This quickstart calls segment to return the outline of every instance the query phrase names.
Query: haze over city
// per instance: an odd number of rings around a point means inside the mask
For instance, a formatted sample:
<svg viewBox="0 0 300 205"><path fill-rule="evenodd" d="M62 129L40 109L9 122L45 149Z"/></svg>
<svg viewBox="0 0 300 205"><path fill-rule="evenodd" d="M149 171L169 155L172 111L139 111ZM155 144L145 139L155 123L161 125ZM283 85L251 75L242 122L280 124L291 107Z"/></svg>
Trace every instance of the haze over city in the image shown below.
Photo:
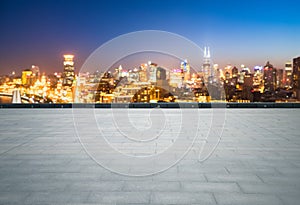
<svg viewBox="0 0 300 205"><path fill-rule="evenodd" d="M141 30L162 30L179 34L191 40L201 47L210 46L213 61L223 67L229 64L239 66L243 63L251 69L257 65L264 65L269 60L276 68L284 68L284 63L299 55L300 42L299 31L300 33L298 9L300 5L299 1L260 1L256 0L252 1L189 1L157 1L139 1L135 0L125 1L109 1L57 0L53 1L47 0L40 1L34 0L2 0L0 8L1 45L0 52L0 74L7 74L13 70L18 73L34 64L39 66L42 72L50 73L63 70L62 63L63 59L62 55L67 53L75 54L75 70L78 71L83 63L90 54L105 42L125 33ZM198 58L203 58L201 53Z"/></svg>

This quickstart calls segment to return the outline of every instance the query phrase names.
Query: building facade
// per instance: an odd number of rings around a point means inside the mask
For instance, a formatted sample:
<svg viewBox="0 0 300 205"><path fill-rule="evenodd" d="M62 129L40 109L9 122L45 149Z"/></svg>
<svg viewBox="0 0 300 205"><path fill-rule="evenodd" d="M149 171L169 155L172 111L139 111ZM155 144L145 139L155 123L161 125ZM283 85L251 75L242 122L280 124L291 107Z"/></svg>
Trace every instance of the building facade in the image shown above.
<svg viewBox="0 0 300 205"><path fill-rule="evenodd" d="M276 82L277 82L276 78L276 74L277 74L276 70L273 66L273 65L268 62L267 63L264 67L264 92L267 92L274 93L274 92L276 88Z"/></svg>
<svg viewBox="0 0 300 205"><path fill-rule="evenodd" d="M293 59L293 84L294 94L299 101L300 99L300 56L298 57Z"/></svg>
<svg viewBox="0 0 300 205"><path fill-rule="evenodd" d="M292 63L290 62L286 62L285 67L285 72L284 79L286 88L287 87L292 87L293 79L293 72Z"/></svg>
<svg viewBox="0 0 300 205"><path fill-rule="evenodd" d="M62 74L63 82L63 86L66 86L71 87L75 78L75 74L74 72L75 68L74 67L74 63L73 58L74 60L74 55L64 55L64 61L63 63L64 67L63 76Z"/></svg>

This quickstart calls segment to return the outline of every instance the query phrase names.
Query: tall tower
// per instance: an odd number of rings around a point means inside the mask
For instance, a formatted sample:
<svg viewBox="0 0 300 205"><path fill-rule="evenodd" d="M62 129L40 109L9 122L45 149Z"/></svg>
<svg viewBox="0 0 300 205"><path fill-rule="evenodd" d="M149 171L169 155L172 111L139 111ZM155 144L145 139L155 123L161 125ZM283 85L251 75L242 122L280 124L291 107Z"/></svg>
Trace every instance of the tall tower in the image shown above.
<svg viewBox="0 0 300 205"><path fill-rule="evenodd" d="M23 71L22 72L22 85L27 86L33 85L32 84L32 71L28 69L27 69Z"/></svg>
<svg viewBox="0 0 300 205"><path fill-rule="evenodd" d="M32 65L31 70L33 75L37 77L37 79L40 75L40 70L38 66L34 65Z"/></svg>
<svg viewBox="0 0 300 205"><path fill-rule="evenodd" d="M300 100L300 56L298 57L293 59L293 85L294 93L297 99Z"/></svg>
<svg viewBox="0 0 300 205"><path fill-rule="evenodd" d="M214 72L212 67L211 66L211 61L210 56L211 58L210 51L209 47L204 47L203 64L202 68L204 75L205 81L208 82L212 81L213 79Z"/></svg>
<svg viewBox="0 0 300 205"><path fill-rule="evenodd" d="M293 72L292 63L290 62L286 62L285 65L285 85L289 87L291 87L293 83Z"/></svg>
<svg viewBox="0 0 300 205"><path fill-rule="evenodd" d="M276 70L273 66L273 65L268 62L270 61L268 61L264 68L264 89L265 93L267 91L273 93L275 93L274 92L276 88L276 84L277 80L276 79L276 74L277 74Z"/></svg>
<svg viewBox="0 0 300 205"><path fill-rule="evenodd" d="M64 60L63 65L64 63L64 71L62 76L63 80L63 85L71 87L73 83L75 75L74 72L74 63L73 58L74 60L74 55L64 55Z"/></svg>
<svg viewBox="0 0 300 205"><path fill-rule="evenodd" d="M186 58L185 60L181 62L181 66L180 66L184 76L184 81L186 81L190 80L190 65L188 61L187 60Z"/></svg>

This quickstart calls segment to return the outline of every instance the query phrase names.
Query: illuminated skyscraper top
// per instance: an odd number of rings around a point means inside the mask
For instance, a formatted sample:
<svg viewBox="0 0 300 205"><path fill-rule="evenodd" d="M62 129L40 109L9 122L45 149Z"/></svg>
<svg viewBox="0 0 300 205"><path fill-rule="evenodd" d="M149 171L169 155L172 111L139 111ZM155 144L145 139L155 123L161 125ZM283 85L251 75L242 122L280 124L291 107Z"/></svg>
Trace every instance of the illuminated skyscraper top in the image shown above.
<svg viewBox="0 0 300 205"><path fill-rule="evenodd" d="M204 50L204 57L205 59L209 59L210 57L210 51L209 47L205 47Z"/></svg>
<svg viewBox="0 0 300 205"><path fill-rule="evenodd" d="M72 86L74 79L75 76L74 71L74 63L73 58L74 60L74 55L64 55L64 63L63 61L64 67L64 71L62 76L63 78L63 85L66 86Z"/></svg>
<svg viewBox="0 0 300 205"><path fill-rule="evenodd" d="M203 63L202 70L203 68L204 77L206 82L211 81L212 81L214 73L211 66L211 61L210 57L211 59L210 51L209 47L205 47L204 49L204 53L203 58L204 58Z"/></svg>

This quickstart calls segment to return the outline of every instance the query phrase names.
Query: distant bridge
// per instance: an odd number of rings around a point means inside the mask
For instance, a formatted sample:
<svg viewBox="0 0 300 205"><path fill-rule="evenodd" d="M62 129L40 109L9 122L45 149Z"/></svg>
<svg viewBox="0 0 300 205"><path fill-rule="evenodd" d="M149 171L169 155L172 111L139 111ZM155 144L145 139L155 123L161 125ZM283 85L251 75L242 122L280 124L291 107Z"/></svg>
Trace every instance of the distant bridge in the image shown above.
<svg viewBox="0 0 300 205"><path fill-rule="evenodd" d="M5 93L1 93L0 91L0 96L8 97L13 98L13 95L11 94ZM21 96L21 100L23 100L29 102L29 98L24 96Z"/></svg>

